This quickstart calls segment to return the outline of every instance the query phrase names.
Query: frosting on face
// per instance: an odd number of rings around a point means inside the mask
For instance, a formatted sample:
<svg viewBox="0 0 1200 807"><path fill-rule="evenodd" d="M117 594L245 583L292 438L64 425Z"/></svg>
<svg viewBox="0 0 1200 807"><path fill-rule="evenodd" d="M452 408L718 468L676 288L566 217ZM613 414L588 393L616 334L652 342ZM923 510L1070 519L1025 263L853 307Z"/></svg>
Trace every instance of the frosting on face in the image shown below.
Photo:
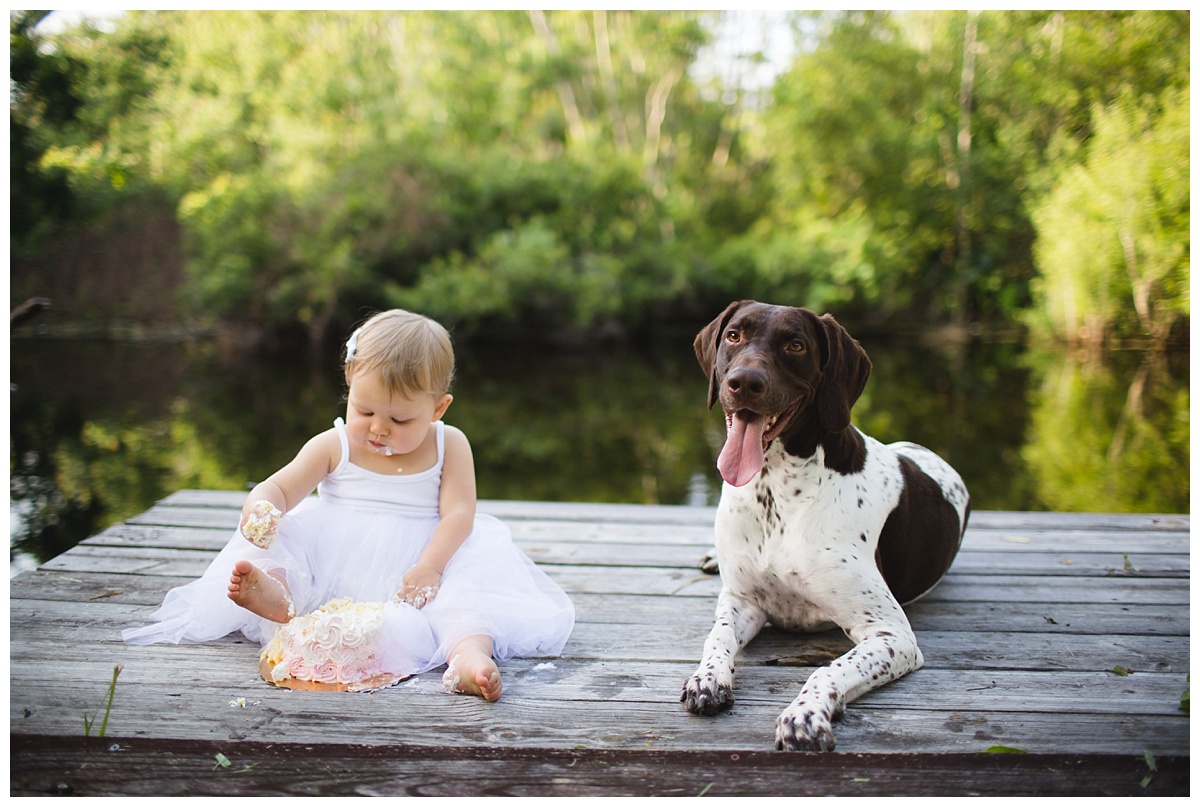
<svg viewBox="0 0 1200 807"><path fill-rule="evenodd" d="M350 684L371 679L387 673L378 666L375 653L383 617L383 603L356 603L347 597L330 601L312 613L295 618L278 628L272 640L262 652L262 658L268 663L272 679L277 683L290 678L329 684Z"/></svg>

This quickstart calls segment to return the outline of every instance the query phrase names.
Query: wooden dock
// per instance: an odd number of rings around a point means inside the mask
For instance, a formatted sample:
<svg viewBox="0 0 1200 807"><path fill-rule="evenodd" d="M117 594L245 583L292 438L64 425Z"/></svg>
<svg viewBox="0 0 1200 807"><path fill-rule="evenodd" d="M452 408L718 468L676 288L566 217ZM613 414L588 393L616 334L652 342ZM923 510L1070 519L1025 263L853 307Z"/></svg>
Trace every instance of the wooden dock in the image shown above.
<svg viewBox="0 0 1200 807"><path fill-rule="evenodd" d="M258 646L233 636L207 645L126 646L119 630L143 623L168 589L198 577L236 526L242 493L183 491L10 582L10 794L143 795L336 795L719 796L746 795L1188 795L1191 725L1180 701L1189 686L1189 517L991 512L974 513L962 551L944 582L909 611L927 666L847 707L830 755L774 752L774 721L814 668L849 647L840 633L801 636L768 629L750 645L738 667L736 702L731 711L709 719L688 714L678 700L682 682L695 668L712 616L720 581L697 568L711 541L712 508L487 501L479 508L508 522L519 545L570 593L577 609L577 626L561 658L515 660L502 665L505 693L498 703L444 693L437 670L372 694L307 693L274 689L257 678ZM115 664L122 667L104 737L96 737ZM95 722L85 737L84 714Z"/></svg>

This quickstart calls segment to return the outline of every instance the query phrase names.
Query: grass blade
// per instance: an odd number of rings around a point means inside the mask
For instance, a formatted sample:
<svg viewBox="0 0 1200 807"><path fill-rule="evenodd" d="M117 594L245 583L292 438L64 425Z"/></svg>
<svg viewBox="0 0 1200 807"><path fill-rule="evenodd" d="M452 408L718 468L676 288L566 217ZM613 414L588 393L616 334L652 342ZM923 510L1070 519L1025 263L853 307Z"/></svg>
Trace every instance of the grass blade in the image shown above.
<svg viewBox="0 0 1200 807"><path fill-rule="evenodd" d="M104 713L98 732L98 737L103 737L105 734L114 698L117 679L120 673L123 669L123 665L115 665L112 680L108 688L107 697ZM95 717L89 719L86 710L83 716L85 736L90 736L91 729L95 723ZM98 715L99 709L96 710Z"/></svg>

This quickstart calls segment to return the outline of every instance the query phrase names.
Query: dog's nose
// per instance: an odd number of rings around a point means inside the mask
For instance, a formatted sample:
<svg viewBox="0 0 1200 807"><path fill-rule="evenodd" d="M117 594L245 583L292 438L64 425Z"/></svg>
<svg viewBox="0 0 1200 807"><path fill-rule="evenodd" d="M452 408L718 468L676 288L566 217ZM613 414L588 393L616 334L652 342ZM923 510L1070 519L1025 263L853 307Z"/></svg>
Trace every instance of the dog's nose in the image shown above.
<svg viewBox="0 0 1200 807"><path fill-rule="evenodd" d="M755 368L740 368L728 374L725 380L726 387L732 393L741 395L750 398L761 396L767 388L767 380L765 374Z"/></svg>

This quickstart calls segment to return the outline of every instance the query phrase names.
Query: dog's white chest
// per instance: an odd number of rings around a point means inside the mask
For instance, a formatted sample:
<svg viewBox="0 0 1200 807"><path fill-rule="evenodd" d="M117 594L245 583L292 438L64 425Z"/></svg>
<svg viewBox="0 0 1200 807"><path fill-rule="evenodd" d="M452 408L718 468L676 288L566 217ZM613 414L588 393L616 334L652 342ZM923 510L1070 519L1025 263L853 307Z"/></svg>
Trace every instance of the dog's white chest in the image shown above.
<svg viewBox="0 0 1200 807"><path fill-rule="evenodd" d="M831 473L818 464L787 463L785 467L769 462L765 479L758 479L742 488L725 488L718 512L716 528L718 560L724 585L762 607L776 626L796 630L816 630L831 622L830 618L817 604L826 599L821 584L821 570L827 559L821 558L821 547L814 544L809 526L820 521L819 503L833 481Z"/></svg>
<svg viewBox="0 0 1200 807"><path fill-rule="evenodd" d="M742 488L725 487L719 507L716 524L717 554L724 585L763 608L777 626L795 630L816 630L834 621L825 605L839 597L837 589L848 579L860 579L874 572L876 547L885 512L859 505L865 480L863 475L845 476L825 468L820 449L814 457L802 460L782 453L769 457L762 476Z"/></svg>

